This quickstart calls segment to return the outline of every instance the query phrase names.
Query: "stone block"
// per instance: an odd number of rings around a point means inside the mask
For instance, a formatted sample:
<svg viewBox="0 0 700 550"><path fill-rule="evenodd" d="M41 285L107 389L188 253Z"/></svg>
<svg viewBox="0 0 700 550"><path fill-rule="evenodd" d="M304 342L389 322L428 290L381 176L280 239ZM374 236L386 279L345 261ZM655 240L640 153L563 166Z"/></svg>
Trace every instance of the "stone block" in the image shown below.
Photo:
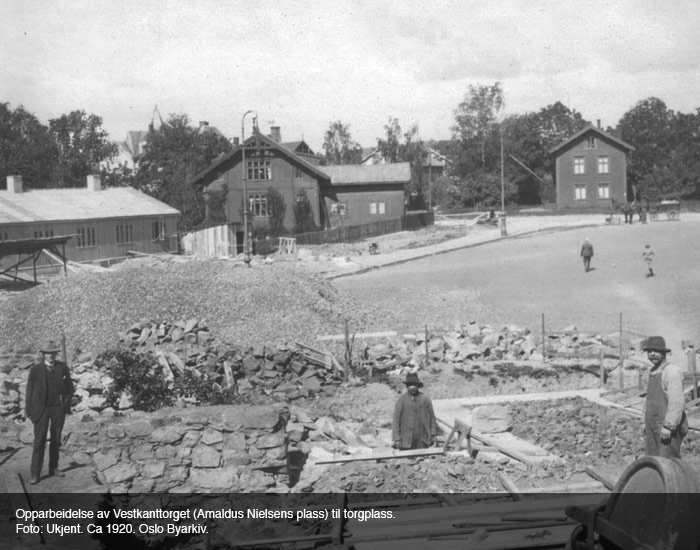
<svg viewBox="0 0 700 550"><path fill-rule="evenodd" d="M111 485L131 480L138 475L138 472L134 465L127 463L118 463L102 471L104 477L107 484Z"/></svg>
<svg viewBox="0 0 700 550"><path fill-rule="evenodd" d="M192 453L192 463L195 468L218 468L221 461L221 453L213 448L206 446L196 447Z"/></svg>
<svg viewBox="0 0 700 550"><path fill-rule="evenodd" d="M499 433L507 431L512 428L512 417L510 409L507 405L482 405L474 408L472 412L472 427L475 432L488 434L489 433Z"/></svg>
<svg viewBox="0 0 700 550"><path fill-rule="evenodd" d="M205 430L201 437L201 443L212 446L221 443L223 440L223 435L220 431L214 430L208 429L210 430Z"/></svg>

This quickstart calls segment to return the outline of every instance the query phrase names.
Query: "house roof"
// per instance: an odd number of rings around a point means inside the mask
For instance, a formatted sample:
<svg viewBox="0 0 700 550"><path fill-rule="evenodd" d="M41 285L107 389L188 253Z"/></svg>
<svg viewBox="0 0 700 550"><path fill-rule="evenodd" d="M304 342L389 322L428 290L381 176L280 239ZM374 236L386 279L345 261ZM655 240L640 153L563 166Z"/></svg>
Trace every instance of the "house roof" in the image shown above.
<svg viewBox="0 0 700 550"><path fill-rule="evenodd" d="M613 143L619 147L628 151L632 151L636 149L633 146L593 125L589 124L581 130L566 140L549 150L549 154L553 154L573 143L578 141L588 133L595 133L600 137Z"/></svg>
<svg viewBox="0 0 700 550"><path fill-rule="evenodd" d="M260 133L256 132L243 143L228 153L218 157L206 168L190 179L188 183L194 185L202 183L207 184L214 180L213 175L219 168L228 163L237 164L235 157L240 156L244 146L256 140L260 141L280 152L282 156L297 163L314 175L324 180L328 180L328 176L317 166L305 158L305 155L298 154L282 145L271 138Z"/></svg>
<svg viewBox="0 0 700 550"><path fill-rule="evenodd" d="M97 191L90 191L85 188L55 189L46 189L26 191L19 193L0 191L0 225L8 223L53 222L63 221L171 215L179 215L180 211L131 187L120 187L118 188L108 188Z"/></svg>
<svg viewBox="0 0 700 550"><path fill-rule="evenodd" d="M411 178L410 163L405 162L403 163L369 165L331 165L319 167L331 178L331 184L337 185L344 184L352 184L356 185L361 184L384 183L404 183L409 182Z"/></svg>

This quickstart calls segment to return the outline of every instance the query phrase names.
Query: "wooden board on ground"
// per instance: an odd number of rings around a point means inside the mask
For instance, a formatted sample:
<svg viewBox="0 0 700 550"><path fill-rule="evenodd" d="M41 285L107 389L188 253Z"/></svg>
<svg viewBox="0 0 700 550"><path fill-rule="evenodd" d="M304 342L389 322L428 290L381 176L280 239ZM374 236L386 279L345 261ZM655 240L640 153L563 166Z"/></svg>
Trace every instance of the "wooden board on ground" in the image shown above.
<svg viewBox="0 0 700 550"><path fill-rule="evenodd" d="M317 461L315 464L329 464L376 460L410 458L444 454L443 448L430 448L428 449L404 450L392 450L384 452L378 452L371 455L348 455L340 456L329 459Z"/></svg>

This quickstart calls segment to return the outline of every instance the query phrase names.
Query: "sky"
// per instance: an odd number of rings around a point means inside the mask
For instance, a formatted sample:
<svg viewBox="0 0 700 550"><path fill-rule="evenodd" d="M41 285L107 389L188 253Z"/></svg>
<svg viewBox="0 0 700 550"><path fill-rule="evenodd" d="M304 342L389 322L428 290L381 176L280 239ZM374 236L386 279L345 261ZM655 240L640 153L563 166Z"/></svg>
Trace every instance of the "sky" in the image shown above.
<svg viewBox="0 0 700 550"><path fill-rule="evenodd" d="M187 114L193 124L206 120L230 138L241 135L242 117L247 110L256 111L260 130L267 134L271 125L280 126L283 142L304 138L315 151L322 150L323 136L332 120L349 124L353 138L364 147L374 146L390 116L398 118L404 130L416 123L423 139L450 139L455 110L471 86L500 82L505 94L505 114L524 114L560 101L589 120L612 126L637 102L652 96L662 99L670 109L690 113L700 106L700 3L696 0L495 0L491 2L464 0L189 0L1 0L0 5L0 100L33 112L42 123L76 109L103 117L103 126L116 142L124 139L128 130L146 130L156 107L165 120L170 113ZM251 135L252 115L245 119L245 136Z"/></svg>

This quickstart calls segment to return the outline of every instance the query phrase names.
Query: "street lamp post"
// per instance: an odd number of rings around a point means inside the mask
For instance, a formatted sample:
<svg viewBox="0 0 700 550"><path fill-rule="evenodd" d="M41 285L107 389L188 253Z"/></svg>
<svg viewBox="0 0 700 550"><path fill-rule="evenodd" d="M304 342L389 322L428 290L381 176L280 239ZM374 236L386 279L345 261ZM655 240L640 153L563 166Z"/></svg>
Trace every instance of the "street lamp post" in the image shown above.
<svg viewBox="0 0 700 550"><path fill-rule="evenodd" d="M245 117L249 114L254 113L254 110L249 110L242 116L241 131L242 163L242 177L243 199L243 206L244 244L243 242L244 254L244 262L247 267L250 267L251 262L249 242L249 229L248 225L249 207L249 202L247 194L247 168L245 158L245 125L244 127Z"/></svg>

